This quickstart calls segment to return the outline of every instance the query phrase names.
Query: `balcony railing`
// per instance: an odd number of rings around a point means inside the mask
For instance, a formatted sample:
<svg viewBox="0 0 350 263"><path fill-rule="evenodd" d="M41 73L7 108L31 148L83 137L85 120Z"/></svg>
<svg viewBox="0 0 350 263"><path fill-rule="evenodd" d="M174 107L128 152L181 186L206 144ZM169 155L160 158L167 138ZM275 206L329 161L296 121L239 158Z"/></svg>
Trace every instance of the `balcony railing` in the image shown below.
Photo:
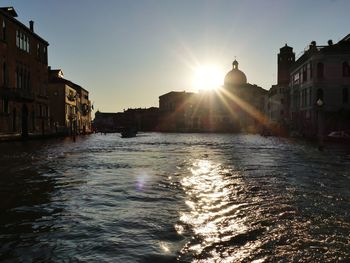
<svg viewBox="0 0 350 263"><path fill-rule="evenodd" d="M34 96L33 92L29 90L19 89L10 88L4 87L0 87L0 95L9 99L10 100L15 101L26 102L30 102L34 101Z"/></svg>

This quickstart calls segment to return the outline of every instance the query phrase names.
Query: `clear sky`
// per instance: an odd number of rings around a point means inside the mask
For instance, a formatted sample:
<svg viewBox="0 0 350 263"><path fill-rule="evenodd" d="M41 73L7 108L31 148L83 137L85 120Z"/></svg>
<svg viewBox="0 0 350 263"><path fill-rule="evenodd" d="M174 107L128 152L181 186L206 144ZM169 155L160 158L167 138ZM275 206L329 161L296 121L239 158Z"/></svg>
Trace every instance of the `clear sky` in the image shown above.
<svg viewBox="0 0 350 263"><path fill-rule="evenodd" d="M268 89L276 83L277 67L277 52L286 43L293 47L297 56L314 39L318 45L326 44L330 38L335 42L350 33L350 0L295 0L291 1L283 0L152 0L60 0L3 0L1 6L13 6L19 15L18 20L25 24L34 19L35 32L49 42L49 65L63 70L65 77L89 90L96 110L114 112L133 107L143 107L158 106L158 96L171 91L194 91L193 78L195 69L198 65L215 64L224 72L231 70L235 55L240 63L239 68L246 73L248 82Z"/></svg>

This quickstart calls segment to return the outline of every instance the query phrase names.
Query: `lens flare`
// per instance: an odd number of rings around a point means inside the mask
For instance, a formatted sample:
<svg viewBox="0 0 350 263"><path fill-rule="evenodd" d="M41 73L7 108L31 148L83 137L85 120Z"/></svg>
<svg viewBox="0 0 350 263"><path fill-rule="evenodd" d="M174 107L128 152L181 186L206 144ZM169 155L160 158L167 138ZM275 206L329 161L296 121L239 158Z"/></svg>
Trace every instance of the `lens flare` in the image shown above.
<svg viewBox="0 0 350 263"><path fill-rule="evenodd" d="M195 89L200 90L208 90L215 89L219 87L223 84L224 74L222 70L220 70L218 66L212 65L201 65L194 70L194 77L193 82Z"/></svg>

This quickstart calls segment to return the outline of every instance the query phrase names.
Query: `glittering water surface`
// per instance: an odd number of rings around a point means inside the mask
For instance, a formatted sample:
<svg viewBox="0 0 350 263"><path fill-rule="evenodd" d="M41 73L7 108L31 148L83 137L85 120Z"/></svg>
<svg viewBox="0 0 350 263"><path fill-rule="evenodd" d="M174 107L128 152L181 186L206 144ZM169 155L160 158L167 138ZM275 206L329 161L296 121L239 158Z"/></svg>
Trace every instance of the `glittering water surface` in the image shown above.
<svg viewBox="0 0 350 263"><path fill-rule="evenodd" d="M69 139L0 144L0 261L7 262L221 262L350 262L350 150L345 146L329 145L324 152L319 152L314 145L285 139L267 138L254 135L176 134L146 133L130 139L121 139L118 134L96 135L80 138L75 144Z"/></svg>

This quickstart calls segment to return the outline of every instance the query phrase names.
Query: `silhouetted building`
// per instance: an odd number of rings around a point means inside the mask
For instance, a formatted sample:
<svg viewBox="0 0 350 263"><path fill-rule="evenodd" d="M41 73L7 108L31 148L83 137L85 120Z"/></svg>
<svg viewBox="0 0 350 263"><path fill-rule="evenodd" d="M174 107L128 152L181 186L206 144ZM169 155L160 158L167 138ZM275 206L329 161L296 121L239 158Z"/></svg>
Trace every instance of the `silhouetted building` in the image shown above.
<svg viewBox="0 0 350 263"><path fill-rule="evenodd" d="M123 114L124 113L110 113L100 112L99 110L95 113L95 117L93 121L93 130L96 132L115 132L119 131L120 127L118 125L118 119L120 119Z"/></svg>
<svg viewBox="0 0 350 263"><path fill-rule="evenodd" d="M143 108L129 109L125 110L122 114L118 116L117 121L120 127L133 128L138 131L155 131L159 130L159 108L155 107L152 107L148 108Z"/></svg>
<svg viewBox="0 0 350 263"><path fill-rule="evenodd" d="M278 76L277 81L277 85L273 85L268 92L267 97L267 115L270 121L270 125L274 125L278 126L282 128L286 128L289 122L289 110L290 104L289 88L290 70L293 65L295 61L295 54L292 47L287 46L287 43L284 47L280 48L280 52L277 56L278 60L278 69L277 74Z"/></svg>
<svg viewBox="0 0 350 263"><path fill-rule="evenodd" d="M91 133L91 103L88 98L89 92L80 86L68 80L63 78L63 74L62 70L49 70L49 93L51 112L51 124L57 132L74 134Z"/></svg>
<svg viewBox="0 0 350 263"><path fill-rule="evenodd" d="M161 116L160 126L162 131L179 131L202 132L257 132L261 130L261 126L266 124L266 120L264 117L265 97L266 91L260 87L247 83L246 75L242 71L238 69L238 63L235 59L233 63L233 69L225 75L224 86L216 90L206 91L202 91L198 93L176 92L170 92L159 97L160 112Z"/></svg>
<svg viewBox="0 0 350 263"><path fill-rule="evenodd" d="M159 123L159 129L162 131L185 131L186 129L185 113L192 104L193 106L193 100L196 96L196 94L191 92L178 92L172 91L159 97L159 112L160 116Z"/></svg>
<svg viewBox="0 0 350 263"><path fill-rule="evenodd" d="M262 127L267 124L267 120L265 117L265 102L267 91L259 86L250 84L247 81L246 75L238 68L238 63L235 59L233 63L233 69L225 76L223 93L220 96L228 112L227 116L228 120L232 125L234 130L239 130L245 132L257 132L261 131Z"/></svg>
<svg viewBox="0 0 350 263"><path fill-rule="evenodd" d="M119 132L126 128L131 128L137 131L158 131L159 121L159 109L155 107L148 108L144 108L128 109L122 112L114 113L105 113L98 111L96 112L94 121L93 122L93 127L95 132Z"/></svg>
<svg viewBox="0 0 350 263"><path fill-rule="evenodd" d="M324 118L324 132L335 130L350 128L350 100L349 96L350 88L350 35L348 35L334 45L331 40L324 46L317 46L315 41L312 41L307 50L297 59L293 65L290 75L291 120L294 129L306 135L313 135L317 133L320 116Z"/></svg>
<svg viewBox="0 0 350 263"><path fill-rule="evenodd" d="M30 20L30 26L28 27L16 20L17 14L13 7L0 8L0 63L1 67L0 74L0 133L11 133L15 134L20 133L25 137L30 133L46 133L49 129L49 117L48 88L48 58L47 54L48 42L34 32L34 22Z"/></svg>

